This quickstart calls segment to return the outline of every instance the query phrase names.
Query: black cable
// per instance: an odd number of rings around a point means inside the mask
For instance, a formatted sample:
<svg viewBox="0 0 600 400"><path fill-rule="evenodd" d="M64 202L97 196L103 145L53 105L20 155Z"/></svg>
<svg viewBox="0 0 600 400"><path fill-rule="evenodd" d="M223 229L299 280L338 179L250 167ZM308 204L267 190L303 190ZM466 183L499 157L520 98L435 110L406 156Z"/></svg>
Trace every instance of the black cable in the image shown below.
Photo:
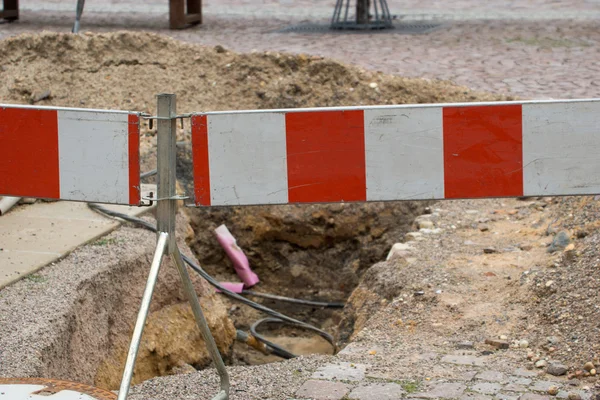
<svg viewBox="0 0 600 400"><path fill-rule="evenodd" d="M260 324L269 322L286 323L278 318L265 318L255 322L250 328L252 335L258 340L268 346L273 350L273 354L286 359L296 358L297 357L294 353L289 352L280 346L268 340L263 336L255 331Z"/></svg>
<svg viewBox="0 0 600 400"><path fill-rule="evenodd" d="M212 285L230 297L243 303L255 309L263 312L273 317L298 326L316 331L323 337L336 349L334 338L329 334L311 325L287 316L262 305L247 299L240 295L230 291L219 284L214 278L204 271L201 267L197 265L188 257L182 254L184 261L194 270Z"/></svg>
<svg viewBox="0 0 600 400"><path fill-rule="evenodd" d="M140 177L140 179L143 179L157 174L157 169L152 169L154 170L151 170L141 174Z"/></svg>
<svg viewBox="0 0 600 400"><path fill-rule="evenodd" d="M301 326L297 324L286 321L276 318L269 317L257 321L251 326L250 330L252 334L256 339L273 348L273 353L283 358L293 358L297 357L297 356L289 352L278 345L274 343L269 341L263 336L257 332L258 326L265 323L274 323L294 326L303 329L309 330L314 332L318 334L328 340L328 338L323 335L324 331L307 324Z"/></svg>
<svg viewBox="0 0 600 400"><path fill-rule="evenodd" d="M275 295L266 293L256 292L248 290L243 290L242 293L244 295L264 298L268 299L292 303L302 305L319 307L330 308L343 308L346 304L339 302L324 302L292 298Z"/></svg>
<svg viewBox="0 0 600 400"><path fill-rule="evenodd" d="M262 305L254 302L240 295L229 290L224 287L190 258L182 253L183 260L196 272L210 284L229 297L245 304L272 317L280 323L286 323L316 332L331 344L336 351L337 349L333 336L326 332L307 323L294 319ZM121 219L138 224L153 232L157 232L156 226L144 220L121 213L107 209L100 205L92 203L88 203L89 207L96 212ZM276 349L285 351L289 355L296 356L273 343L264 343ZM266 321L261 319L258 324ZM257 339L262 340L257 335ZM256 322L253 327L257 326Z"/></svg>

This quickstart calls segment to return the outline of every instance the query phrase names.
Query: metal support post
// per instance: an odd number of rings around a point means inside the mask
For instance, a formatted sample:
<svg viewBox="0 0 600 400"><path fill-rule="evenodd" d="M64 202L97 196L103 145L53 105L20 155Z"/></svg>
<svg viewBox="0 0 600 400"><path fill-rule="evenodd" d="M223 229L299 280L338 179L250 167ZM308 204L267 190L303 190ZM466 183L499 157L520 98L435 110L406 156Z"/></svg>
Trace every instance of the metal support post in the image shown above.
<svg viewBox="0 0 600 400"><path fill-rule="evenodd" d="M75 34L79 33L80 26L80 22L84 8L85 0L79 0L77 1L76 12L76 16L73 28L72 29L72 33L76 33Z"/></svg>
<svg viewBox="0 0 600 400"><path fill-rule="evenodd" d="M187 296L190 303L199 329L203 337L209 352L220 377L220 382L221 392L213 399L228 399L229 387L229 377L224 363L218 349L215 341L211 333L203 313L193 285L191 281L184 262L176 245L171 255L179 271L184 287Z"/></svg>
<svg viewBox="0 0 600 400"><path fill-rule="evenodd" d="M159 234L158 241L144 293L142 298L142 302L135 326L125 366L118 396L118 400L125 400L128 394L134 370L135 363L147 317L153 293L162 261L163 256L168 245L169 237L167 233L163 232Z"/></svg>
<svg viewBox="0 0 600 400"><path fill-rule="evenodd" d="M157 249L151 269L131 344L119 393L118 400L126 400L144 325L147 317L149 305L160 266L160 260L164 251L168 252L178 269L186 296L191 305L197 324L220 377L220 391L212 400L228 400L230 384L226 368L202 311L195 289L187 271L176 242L176 214L177 210L176 177L176 96L172 94L158 94L157 130L158 140L157 146L158 198L157 217L158 239Z"/></svg>
<svg viewBox="0 0 600 400"><path fill-rule="evenodd" d="M172 249L176 242L175 235L176 201L172 199L176 194L176 96L171 94L158 94L157 131L157 176L158 184L157 191L158 195L157 218L157 224L158 232L167 232L171 237L169 244L169 253L171 253Z"/></svg>

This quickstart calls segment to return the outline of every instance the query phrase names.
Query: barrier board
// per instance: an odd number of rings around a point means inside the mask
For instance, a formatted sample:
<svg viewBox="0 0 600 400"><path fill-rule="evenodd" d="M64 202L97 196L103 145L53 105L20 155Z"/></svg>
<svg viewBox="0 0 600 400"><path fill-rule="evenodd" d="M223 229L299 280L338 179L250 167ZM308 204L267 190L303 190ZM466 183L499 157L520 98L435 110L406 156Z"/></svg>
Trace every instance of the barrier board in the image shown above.
<svg viewBox="0 0 600 400"><path fill-rule="evenodd" d="M205 113L192 116L192 128L195 192L195 205L212 206L330 202L442 199L600 194L600 100L573 100L388 106L224 112Z"/></svg>
<svg viewBox="0 0 600 400"><path fill-rule="evenodd" d="M121 111L113 111L0 105L0 195L135 205L140 204L139 139L139 114Z"/></svg>

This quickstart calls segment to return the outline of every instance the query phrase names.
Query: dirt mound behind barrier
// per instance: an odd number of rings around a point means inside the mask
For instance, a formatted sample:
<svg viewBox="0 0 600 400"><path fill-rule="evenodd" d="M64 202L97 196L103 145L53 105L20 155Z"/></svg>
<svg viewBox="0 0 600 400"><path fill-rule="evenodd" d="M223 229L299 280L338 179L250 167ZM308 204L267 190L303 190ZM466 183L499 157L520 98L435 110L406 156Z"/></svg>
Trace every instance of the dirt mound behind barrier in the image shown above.
<svg viewBox="0 0 600 400"><path fill-rule="evenodd" d="M367 71L318 57L272 53L236 54L219 47L211 48L183 43L160 35L145 33L116 32L118 33L80 35L47 33L36 35L27 34L0 41L0 74L3 83L0 87L0 101L12 103L28 103L39 94L50 90L51 97L38 102L42 105L109 108L155 112L155 94L165 92L178 93L180 112L240 109L417 103L499 100L499 96L480 93L446 82L404 78Z"/></svg>

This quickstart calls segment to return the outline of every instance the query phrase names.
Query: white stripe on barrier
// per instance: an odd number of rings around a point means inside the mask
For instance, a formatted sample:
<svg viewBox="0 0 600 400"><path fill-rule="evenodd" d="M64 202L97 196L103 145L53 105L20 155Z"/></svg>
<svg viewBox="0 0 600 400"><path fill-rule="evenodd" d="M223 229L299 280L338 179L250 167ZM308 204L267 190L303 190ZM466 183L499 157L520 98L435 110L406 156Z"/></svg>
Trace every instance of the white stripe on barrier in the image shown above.
<svg viewBox="0 0 600 400"><path fill-rule="evenodd" d="M85 201L90 198L109 203L129 203L129 187L128 114L99 114L94 112L78 111L58 111L58 132L60 183L60 197L75 200Z"/></svg>
<svg viewBox="0 0 600 400"><path fill-rule="evenodd" d="M280 133L285 131L285 121L283 113L265 113L263 114L240 114L233 116L213 116L208 122L208 129L212 133L208 142L210 158L211 201L219 204L230 205L252 204L257 201L267 204L287 203L286 137Z"/></svg>
<svg viewBox="0 0 600 400"><path fill-rule="evenodd" d="M594 194L600 193L600 102L587 102L585 103L563 103L536 105L523 105L523 143L524 195Z"/></svg>
<svg viewBox="0 0 600 400"><path fill-rule="evenodd" d="M442 107L434 108L417 108L365 110L365 136L367 201L421 198L423 199L444 197L444 189ZM413 171L408 175L407 171Z"/></svg>

